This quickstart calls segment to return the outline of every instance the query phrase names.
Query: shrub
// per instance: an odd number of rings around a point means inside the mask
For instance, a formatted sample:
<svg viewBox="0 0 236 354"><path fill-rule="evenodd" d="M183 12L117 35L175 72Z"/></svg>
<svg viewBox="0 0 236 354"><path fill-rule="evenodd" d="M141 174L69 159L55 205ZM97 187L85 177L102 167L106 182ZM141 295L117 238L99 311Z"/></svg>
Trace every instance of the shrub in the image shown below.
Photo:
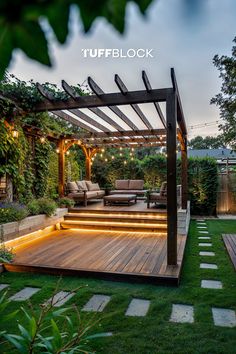
<svg viewBox="0 0 236 354"><path fill-rule="evenodd" d="M41 208L39 204L38 200L34 200L30 201L27 205L27 207L29 211L30 215L36 215L40 214L41 210Z"/></svg>
<svg viewBox="0 0 236 354"><path fill-rule="evenodd" d="M46 198L41 198L37 200L40 207L40 213L45 214L48 216L52 216L54 214L57 207L57 205L53 200Z"/></svg>
<svg viewBox="0 0 236 354"><path fill-rule="evenodd" d="M0 247L0 262L7 263L11 263L13 261L14 255L14 254L11 249L8 249L3 243Z"/></svg>
<svg viewBox="0 0 236 354"><path fill-rule="evenodd" d="M69 198L65 197L66 198L60 198L57 202L58 206L61 207L67 207L65 208L73 207L75 204L74 200L73 200Z"/></svg>
<svg viewBox="0 0 236 354"><path fill-rule="evenodd" d="M23 219L28 216L29 213L27 207L18 203L1 203L0 206L0 224L3 223L11 222L15 221L19 221Z"/></svg>

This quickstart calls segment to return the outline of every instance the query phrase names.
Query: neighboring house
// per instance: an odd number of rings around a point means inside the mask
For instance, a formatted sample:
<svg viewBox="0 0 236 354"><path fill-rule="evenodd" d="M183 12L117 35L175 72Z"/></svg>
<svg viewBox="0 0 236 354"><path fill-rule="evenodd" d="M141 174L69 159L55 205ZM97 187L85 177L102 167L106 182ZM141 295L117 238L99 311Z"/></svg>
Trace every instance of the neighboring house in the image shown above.
<svg viewBox="0 0 236 354"><path fill-rule="evenodd" d="M222 149L188 149L188 157L193 157L200 158L209 157L213 158L217 160L218 164L226 164L228 160L228 164L233 165L231 164L236 164L236 151L234 151L230 149L224 148L220 148ZM178 157L180 157L180 153L178 153Z"/></svg>

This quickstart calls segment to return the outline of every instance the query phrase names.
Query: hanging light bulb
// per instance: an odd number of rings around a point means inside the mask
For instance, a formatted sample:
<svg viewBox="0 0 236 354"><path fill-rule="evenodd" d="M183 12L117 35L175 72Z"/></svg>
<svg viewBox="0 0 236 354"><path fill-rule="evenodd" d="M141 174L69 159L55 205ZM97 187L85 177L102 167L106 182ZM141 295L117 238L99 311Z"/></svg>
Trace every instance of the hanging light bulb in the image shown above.
<svg viewBox="0 0 236 354"><path fill-rule="evenodd" d="M123 156L123 154L121 153L118 155Z"/></svg>
<svg viewBox="0 0 236 354"><path fill-rule="evenodd" d="M128 164L127 163L126 159L124 162L124 165Z"/></svg>
<svg viewBox="0 0 236 354"><path fill-rule="evenodd" d="M66 155L69 155L70 153L69 149L66 153Z"/></svg>
<svg viewBox="0 0 236 354"><path fill-rule="evenodd" d="M101 150L104 154L105 150L103 147Z"/></svg>
<svg viewBox="0 0 236 354"><path fill-rule="evenodd" d="M114 160L114 159L115 158L113 154L111 158L113 159L112 160Z"/></svg>
<svg viewBox="0 0 236 354"><path fill-rule="evenodd" d="M101 159L103 156L102 152L100 155Z"/></svg>
<svg viewBox="0 0 236 354"><path fill-rule="evenodd" d="M18 138L19 137L19 133L15 128L14 130L13 128L12 133L13 138Z"/></svg>
<svg viewBox="0 0 236 354"><path fill-rule="evenodd" d="M59 153L60 151L60 149L58 147L56 150L56 153Z"/></svg>
<svg viewBox="0 0 236 354"><path fill-rule="evenodd" d="M121 150L124 148L120 147L120 151Z"/></svg>
<svg viewBox="0 0 236 354"><path fill-rule="evenodd" d="M105 158L105 162L109 161L107 160L109 159Z"/></svg>
<svg viewBox="0 0 236 354"><path fill-rule="evenodd" d="M43 143L45 142L45 137L43 136L41 137L40 138L40 142Z"/></svg>
<svg viewBox="0 0 236 354"><path fill-rule="evenodd" d="M65 144L69 143L68 142L68 140L65 140Z"/></svg>
<svg viewBox="0 0 236 354"><path fill-rule="evenodd" d="M131 150L134 151L134 150L133 146Z"/></svg>
<svg viewBox="0 0 236 354"><path fill-rule="evenodd" d="M131 158L132 162L134 159L132 156Z"/></svg>
<svg viewBox="0 0 236 354"><path fill-rule="evenodd" d="M133 155L132 152L128 155L132 156Z"/></svg>

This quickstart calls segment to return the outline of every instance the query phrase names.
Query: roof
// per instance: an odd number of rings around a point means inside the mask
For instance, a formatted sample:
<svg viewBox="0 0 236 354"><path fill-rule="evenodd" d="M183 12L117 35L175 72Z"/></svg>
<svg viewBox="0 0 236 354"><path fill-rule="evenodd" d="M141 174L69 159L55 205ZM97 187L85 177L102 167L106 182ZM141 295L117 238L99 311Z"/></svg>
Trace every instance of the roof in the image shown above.
<svg viewBox="0 0 236 354"><path fill-rule="evenodd" d="M197 157L201 158L206 157L210 157L214 158L218 160L227 159L227 158L232 159L236 159L236 151L230 150L232 149L223 148L221 149L189 149L188 152L188 156L191 157Z"/></svg>

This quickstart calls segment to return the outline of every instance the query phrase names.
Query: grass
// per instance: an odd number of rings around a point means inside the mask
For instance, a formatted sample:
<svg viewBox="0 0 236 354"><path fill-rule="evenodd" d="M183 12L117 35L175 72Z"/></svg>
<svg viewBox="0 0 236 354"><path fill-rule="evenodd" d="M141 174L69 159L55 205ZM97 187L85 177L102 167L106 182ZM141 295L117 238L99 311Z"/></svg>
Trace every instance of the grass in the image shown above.
<svg viewBox="0 0 236 354"><path fill-rule="evenodd" d="M186 248L181 284L178 288L161 286L119 283L81 278L63 277L59 287L64 290L71 290L81 285L84 286L67 304L76 303L81 309L93 294L108 294L112 297L104 312L95 316L101 319L101 327L94 328L94 332L113 332L113 336L95 340L90 342L91 349L100 354L188 354L205 353L214 354L224 353L231 354L235 353L236 343L236 328L214 327L211 311L211 307L220 307L236 310L236 274L224 246L221 235L223 233L236 233L236 221L224 220L209 220L207 223L213 246L203 250L210 250L216 253L216 257L199 257L198 234L195 221L191 221L189 237ZM20 290L25 286L34 286L43 288L32 297L32 303L36 306L49 298L56 286L59 277L54 276L7 273L3 273L0 277L0 283L10 283L9 296ZM169 322L172 303L194 305L195 320L194 324L179 324ZM130 301L136 297L151 300L151 305L147 316L142 318L125 316L125 312ZM200 284L202 279L212 279L221 280L223 284L223 290L201 289ZM216 270L199 269L200 262L216 263L220 269ZM17 324L13 322L6 325L7 330L14 332ZM19 308L20 303L11 303L11 310ZM83 319L95 315L82 313ZM5 353L9 353L9 348L4 349ZM11 350L11 354L15 352Z"/></svg>

